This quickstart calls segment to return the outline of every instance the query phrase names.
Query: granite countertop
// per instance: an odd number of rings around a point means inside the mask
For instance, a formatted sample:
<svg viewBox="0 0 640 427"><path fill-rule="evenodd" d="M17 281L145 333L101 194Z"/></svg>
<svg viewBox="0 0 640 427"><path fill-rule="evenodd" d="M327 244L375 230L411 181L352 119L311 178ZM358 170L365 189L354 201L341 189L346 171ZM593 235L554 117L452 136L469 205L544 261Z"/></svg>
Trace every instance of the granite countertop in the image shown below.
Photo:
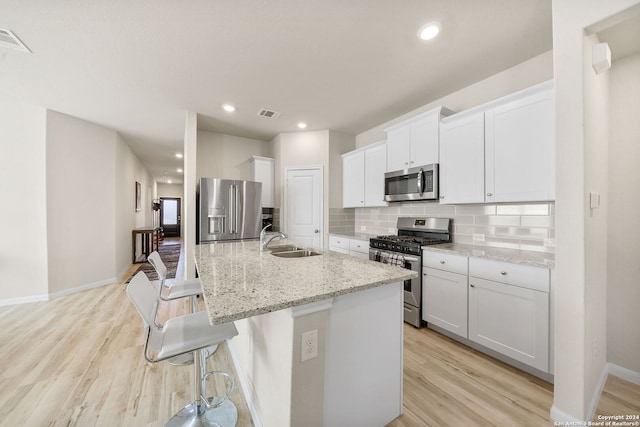
<svg viewBox="0 0 640 427"><path fill-rule="evenodd" d="M202 284L204 298L211 324L220 324L322 300L412 278L418 274L404 268L361 259L347 255L316 249L322 255L299 258L279 258L268 252L259 252L259 241L240 241L233 242L197 245L194 250L196 264ZM284 244L284 240L272 246Z"/></svg>
<svg viewBox="0 0 640 427"><path fill-rule="evenodd" d="M548 268L551 269L555 268L555 255L549 253L499 248L451 243L423 246L424 250L449 253L465 256L483 258L517 264Z"/></svg>

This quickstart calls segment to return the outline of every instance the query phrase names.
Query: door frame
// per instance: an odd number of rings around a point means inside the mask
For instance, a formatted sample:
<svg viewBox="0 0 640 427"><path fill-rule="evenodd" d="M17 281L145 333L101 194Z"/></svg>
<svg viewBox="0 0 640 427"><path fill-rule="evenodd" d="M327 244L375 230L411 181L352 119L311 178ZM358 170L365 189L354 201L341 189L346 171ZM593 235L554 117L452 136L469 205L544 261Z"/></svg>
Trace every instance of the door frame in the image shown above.
<svg viewBox="0 0 640 427"><path fill-rule="evenodd" d="M163 200L176 200L178 205L177 208L177 236L166 236L169 237L182 237L182 199L179 197L165 196L167 197L159 197L160 204L159 219L159 225L163 230L165 237L166 235L166 230L164 229L163 218L163 211L162 213L163 205Z"/></svg>
<svg viewBox="0 0 640 427"><path fill-rule="evenodd" d="M281 213L282 219L282 223L284 226L284 232L288 233L288 217L287 213L288 209L288 188L287 181L289 171L312 170L320 172L320 203L319 207L320 213L320 224L319 232L321 237L320 240L320 249L323 249L325 245L325 235L324 231L325 227L324 200L325 196L324 189L324 169L323 165L311 165L307 166L290 166L284 168L283 181L283 212Z"/></svg>

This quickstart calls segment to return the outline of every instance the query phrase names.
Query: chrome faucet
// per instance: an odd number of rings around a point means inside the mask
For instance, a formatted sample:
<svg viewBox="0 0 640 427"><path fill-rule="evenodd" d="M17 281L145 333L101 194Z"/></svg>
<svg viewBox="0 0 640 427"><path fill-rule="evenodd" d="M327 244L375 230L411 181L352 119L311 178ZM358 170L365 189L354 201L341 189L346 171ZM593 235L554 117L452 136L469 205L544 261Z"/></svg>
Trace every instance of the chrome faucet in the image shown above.
<svg viewBox="0 0 640 427"><path fill-rule="evenodd" d="M260 237L260 251L262 252L266 250L269 243L275 238L286 239L287 235L281 232L266 232L267 228L271 227L270 223L261 230Z"/></svg>

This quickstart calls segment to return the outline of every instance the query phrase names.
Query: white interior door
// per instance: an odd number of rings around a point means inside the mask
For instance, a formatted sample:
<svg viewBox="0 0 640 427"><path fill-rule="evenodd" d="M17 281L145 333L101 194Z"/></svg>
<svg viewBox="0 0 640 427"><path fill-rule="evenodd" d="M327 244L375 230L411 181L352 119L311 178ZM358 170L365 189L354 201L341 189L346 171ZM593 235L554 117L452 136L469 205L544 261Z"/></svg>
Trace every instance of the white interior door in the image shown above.
<svg viewBox="0 0 640 427"><path fill-rule="evenodd" d="M285 186L286 192L286 224L285 229L289 238L303 245L307 245L323 248L323 173L321 167L311 167L309 168L291 168L286 170Z"/></svg>

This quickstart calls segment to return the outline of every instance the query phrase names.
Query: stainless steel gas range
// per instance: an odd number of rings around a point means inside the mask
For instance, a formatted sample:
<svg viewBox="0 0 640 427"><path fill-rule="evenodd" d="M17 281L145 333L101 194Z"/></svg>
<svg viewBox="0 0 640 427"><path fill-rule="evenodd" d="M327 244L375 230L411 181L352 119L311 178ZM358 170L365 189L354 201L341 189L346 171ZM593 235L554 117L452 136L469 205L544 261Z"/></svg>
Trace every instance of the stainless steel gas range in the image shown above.
<svg viewBox="0 0 640 427"><path fill-rule="evenodd" d="M447 218L412 217L399 217L397 221L398 235L378 236L370 239L369 259L376 261L400 266L418 272L419 277L404 281L404 321L416 327L421 327L422 323L421 307L422 303L422 276L421 272L422 264L422 246L451 242L451 219Z"/></svg>

